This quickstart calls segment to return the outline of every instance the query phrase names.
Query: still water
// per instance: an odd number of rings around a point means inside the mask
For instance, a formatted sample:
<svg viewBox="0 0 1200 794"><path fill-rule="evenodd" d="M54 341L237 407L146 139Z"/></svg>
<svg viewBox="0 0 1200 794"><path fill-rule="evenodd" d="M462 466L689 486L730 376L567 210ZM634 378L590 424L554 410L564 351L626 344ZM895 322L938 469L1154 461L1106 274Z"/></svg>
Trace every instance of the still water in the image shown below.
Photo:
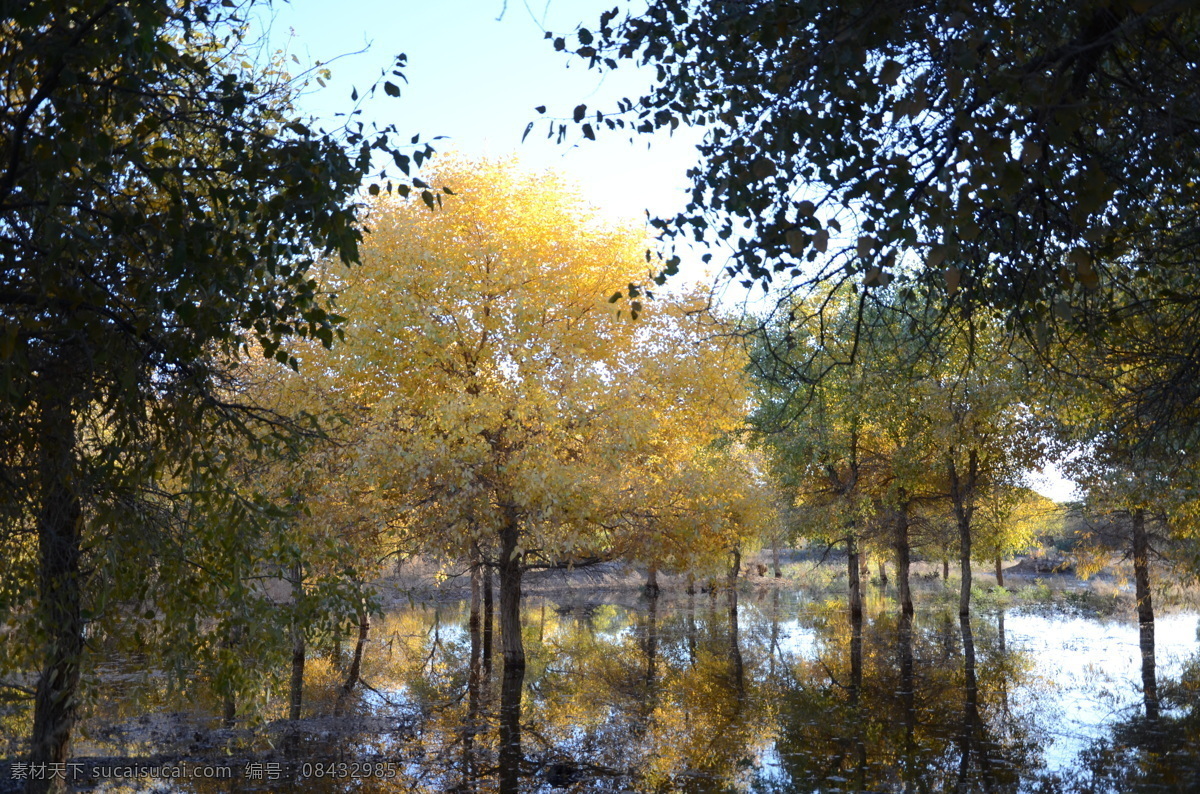
<svg viewBox="0 0 1200 794"><path fill-rule="evenodd" d="M388 650L374 657L367 673L374 707L400 709L411 719L412 734L395 746L407 787L429 790L720 792L1001 791L1200 791L1200 671L1195 613L1166 615L1156 625L1158 717L1147 720L1138 627L1131 618L1088 615L1062 607L991 608L963 625L952 609L919 609L911 620L898 615L893 605L876 598L857 627L847 617L843 599L767 589L733 598L726 593L615 604L547 600L528 604L524 614L528 667L517 681L504 676L483 628L471 632L466 605L417 607L388 616L376 638Z"/></svg>
<svg viewBox="0 0 1200 794"><path fill-rule="evenodd" d="M259 759L278 763L279 781L254 783L239 770L236 781L174 783L171 790L217 791L706 792L1200 792L1200 662L1196 613L1165 614L1156 622L1155 674L1147 691L1138 626L1132 616L1101 616L1064 605L985 606L962 624L950 599L935 600L908 619L876 592L860 624L851 623L841 595L764 587L757 591L614 600L574 596L528 600L523 617L527 665L522 676L504 674L497 633L482 615L473 624L466 602L406 606L375 621L363 661L361 699L350 706L357 729L329 723L292 746L263 749Z"/></svg>

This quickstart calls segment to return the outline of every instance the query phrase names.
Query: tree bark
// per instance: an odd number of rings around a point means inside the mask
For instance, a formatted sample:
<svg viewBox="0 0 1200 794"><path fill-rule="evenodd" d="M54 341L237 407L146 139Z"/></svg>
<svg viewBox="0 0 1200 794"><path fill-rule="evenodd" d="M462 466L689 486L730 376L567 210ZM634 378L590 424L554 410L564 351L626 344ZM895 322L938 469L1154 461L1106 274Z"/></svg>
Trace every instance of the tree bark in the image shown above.
<svg viewBox="0 0 1200 794"><path fill-rule="evenodd" d="M472 545L471 594L469 629L470 649L468 679L468 712L463 727L463 766L462 773L464 781L472 781L476 774L474 738L479 729L479 722L482 703L482 637L480 613L482 579L478 546ZM462 790L470 790L465 785Z"/></svg>
<svg viewBox="0 0 1200 794"><path fill-rule="evenodd" d="M1135 573L1135 590L1139 627L1139 643L1142 659L1142 674L1144 701L1147 719L1153 721L1158 719L1160 710L1157 690L1156 675L1154 614L1151 594L1149 560L1150 550L1149 541L1145 526L1144 510L1138 509L1133 512L1133 558Z"/></svg>
<svg viewBox="0 0 1200 794"><path fill-rule="evenodd" d="M520 618L522 571L522 560L518 552L519 526L517 518L510 509L505 524L500 533L500 558L499 563L500 585L500 622L502 653L505 669L523 669L525 664Z"/></svg>
<svg viewBox="0 0 1200 794"><path fill-rule="evenodd" d="M858 545L855 537L851 535L848 541L848 561L847 565L849 596L849 609L852 622L857 619L861 622L862 612L862 603L860 571Z"/></svg>
<svg viewBox="0 0 1200 794"><path fill-rule="evenodd" d="M485 562L482 579L483 609L483 655L484 677L485 684L489 687L493 668L494 612L494 591L492 566Z"/></svg>
<svg viewBox="0 0 1200 794"><path fill-rule="evenodd" d="M645 646L646 662L646 679L648 702L653 703L654 699L654 686L656 681L658 640L657 625L657 611L658 599L656 593L649 598L647 617Z"/></svg>
<svg viewBox="0 0 1200 794"><path fill-rule="evenodd" d="M895 541L898 595L903 614L911 616L914 611L910 586L910 555L908 503L904 502L896 511Z"/></svg>
<svg viewBox="0 0 1200 794"><path fill-rule="evenodd" d="M995 573L997 581L997 585L1000 587L1004 587L1003 561L1001 557L997 556L995 559Z"/></svg>
<svg viewBox="0 0 1200 794"><path fill-rule="evenodd" d="M882 560L880 560L877 567L881 586L885 588L888 584L889 580L887 574L886 563Z"/></svg>
<svg viewBox="0 0 1200 794"><path fill-rule="evenodd" d="M949 557L943 559L943 568L942 573L943 583L948 583L949 575Z"/></svg>
<svg viewBox="0 0 1200 794"><path fill-rule="evenodd" d="M772 556L773 574L774 578L782 578L780 563L780 545L777 533L772 539Z"/></svg>
<svg viewBox="0 0 1200 794"><path fill-rule="evenodd" d="M741 563L741 554L740 547L736 546L732 550L732 558L731 567L727 579L727 583L730 588L735 588L737 583L737 579L740 573Z"/></svg>
<svg viewBox="0 0 1200 794"><path fill-rule="evenodd" d="M478 639L481 617L480 613L482 593L482 570L481 555L477 544L472 543L471 549L469 630L474 638Z"/></svg>
<svg viewBox="0 0 1200 794"><path fill-rule="evenodd" d="M291 629L293 650L289 694L289 719L297 721L301 717L304 675L306 659L306 645L303 630L295 614L301 607L304 596L303 587L303 571L300 563L295 563L290 573L292 592L293 619Z"/></svg>
<svg viewBox="0 0 1200 794"><path fill-rule="evenodd" d="M361 601L358 614L359 626L358 637L346 680L341 689L335 708L335 716L340 716L345 698L350 695L359 682L361 669L361 663L370 629L370 616L365 603Z"/></svg>
<svg viewBox="0 0 1200 794"><path fill-rule="evenodd" d="M46 394L40 418L38 476L40 489L37 528L39 548L39 621L47 638L42 669L36 687L30 762L37 765L66 764L77 708L77 692L84 647L80 581L80 558L83 517L80 497L76 489L74 453L75 435L73 411L53 394ZM28 780L26 792L63 791L63 780Z"/></svg>
<svg viewBox="0 0 1200 794"><path fill-rule="evenodd" d="M960 475L952 453L946 456L947 470L951 487L951 495L959 533L961 574L959 611L960 617L969 616L972 579L971 560L971 526L975 504L974 499L978 476L978 458L976 450L971 450L968 455L968 470L965 474L965 478Z"/></svg>
<svg viewBox="0 0 1200 794"><path fill-rule="evenodd" d="M651 598L655 598L660 593L660 588L658 582L658 569L656 563L651 562L648 568L647 574L647 578L645 586L645 594Z"/></svg>

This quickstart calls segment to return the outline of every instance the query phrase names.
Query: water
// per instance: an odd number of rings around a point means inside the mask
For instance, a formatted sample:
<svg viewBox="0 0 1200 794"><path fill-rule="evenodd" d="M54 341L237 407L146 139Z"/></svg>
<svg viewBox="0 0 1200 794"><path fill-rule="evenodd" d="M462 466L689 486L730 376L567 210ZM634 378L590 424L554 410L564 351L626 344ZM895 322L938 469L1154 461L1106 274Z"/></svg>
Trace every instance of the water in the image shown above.
<svg viewBox="0 0 1200 794"><path fill-rule="evenodd" d="M1038 792L1200 791L1200 662L1195 613L1166 614L1157 620L1157 677L1163 708L1158 720L1146 720L1137 624L1130 616L1104 617L1057 605L983 609L964 627L952 608L919 608L910 623L875 592L860 626L851 625L841 595L767 589L730 598L727 593L605 603L574 597L528 601L523 616L527 666L522 677L504 676L497 638L469 630L467 604L416 605L376 620L363 664L364 688L346 720L308 719L305 738L288 749L260 744L236 762L237 780L174 782L169 790L758 792L963 791ZM130 686L114 661L105 669L121 684L91 712L83 732L91 742L146 703L120 705ZM280 780L257 783L246 778L243 760L277 763ZM309 678L337 672L313 657ZM331 702L315 700L305 713L326 715ZM125 752L154 753L154 736ZM152 790L123 782L119 788L102 782L97 790Z"/></svg>

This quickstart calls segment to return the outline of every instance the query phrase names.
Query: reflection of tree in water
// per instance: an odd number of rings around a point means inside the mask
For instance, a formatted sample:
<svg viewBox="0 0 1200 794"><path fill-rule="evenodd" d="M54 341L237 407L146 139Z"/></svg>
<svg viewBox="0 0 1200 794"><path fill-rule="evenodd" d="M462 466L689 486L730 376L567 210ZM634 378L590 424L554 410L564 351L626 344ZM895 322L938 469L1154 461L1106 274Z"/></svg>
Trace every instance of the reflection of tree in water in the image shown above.
<svg viewBox="0 0 1200 794"><path fill-rule="evenodd" d="M1023 775L1041 765L1041 747L1030 728L1008 710L1006 692L1019 684L1020 661L1004 650L993 624L954 623L936 616L878 615L867 620L847 622L840 611L815 617L820 649L815 659L797 661L780 708L780 734L777 745L782 778L775 788L786 791L1017 791Z"/></svg>
<svg viewBox="0 0 1200 794"><path fill-rule="evenodd" d="M1043 787L1046 791L1116 792L1159 793L1200 791L1200 656L1192 659L1179 679L1155 681L1152 676L1142 678L1142 701L1128 717L1112 725L1108 736L1095 742L1081 753L1082 770L1064 779L1054 778ZM1152 671L1154 652L1152 634L1148 648L1142 631L1143 661L1148 655Z"/></svg>
<svg viewBox="0 0 1200 794"><path fill-rule="evenodd" d="M414 611L391 617L385 632L400 638L403 649L390 663L368 672L373 685L402 692L420 724L415 741L402 747L411 790L515 791L562 784L589 791L718 791L731 790L826 791L1016 791L1020 774L1040 765L1040 748L1007 705L1006 692L1021 685L1021 659L1003 650L993 622L977 619L973 627L921 613L915 621L883 613L852 624L838 607L804 613L805 628L814 631L817 656L803 654L780 626L795 603L787 594L740 598L723 591L715 596L644 599L635 609L606 605L527 605L525 675L505 678L502 665L486 670L482 619L470 624L465 609L442 607L437 628L432 611Z"/></svg>

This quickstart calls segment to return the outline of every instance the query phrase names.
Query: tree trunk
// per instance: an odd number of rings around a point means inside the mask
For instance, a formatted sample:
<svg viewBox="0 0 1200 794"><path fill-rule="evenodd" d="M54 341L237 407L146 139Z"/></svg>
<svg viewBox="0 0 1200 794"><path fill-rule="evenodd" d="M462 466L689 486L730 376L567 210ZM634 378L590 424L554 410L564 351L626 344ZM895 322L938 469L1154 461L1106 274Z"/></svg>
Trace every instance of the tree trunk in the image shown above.
<svg viewBox="0 0 1200 794"><path fill-rule="evenodd" d="M951 486L951 495L959 534L961 574L959 612L961 617L969 616L972 578L971 563L971 526L974 509L974 498L978 475L978 460L976 450L970 450L968 457L968 470L963 478L958 470L952 453L946 457L948 475Z"/></svg>
<svg viewBox="0 0 1200 794"><path fill-rule="evenodd" d="M737 583L737 579L740 573L741 561L741 554L740 547L736 546L732 549L732 558L731 567L727 579L728 587L735 588Z"/></svg>
<svg viewBox="0 0 1200 794"><path fill-rule="evenodd" d="M233 728L236 723L236 691L231 687L226 692L223 703L223 723L226 728ZM231 650L236 648L241 643L243 627L239 625L234 625L230 627L228 635L224 638L223 643L226 648Z"/></svg>
<svg viewBox="0 0 1200 794"><path fill-rule="evenodd" d="M648 702L653 704L654 696L654 688L657 670L657 648L658 644L657 621L657 608L658 600L656 595L651 595L648 606L647 617L645 649L646 657L646 679Z"/></svg>
<svg viewBox="0 0 1200 794"><path fill-rule="evenodd" d="M900 671L900 687L899 692L904 718L905 735L904 739L902 771L904 782L904 791L909 792L917 790L915 782L917 764L916 759L915 729L916 721L914 659L912 643L912 613L902 613L898 622Z"/></svg>
<svg viewBox="0 0 1200 794"><path fill-rule="evenodd" d="M869 554L865 546L859 542L859 573L860 583L869 582Z"/></svg>
<svg viewBox="0 0 1200 794"><path fill-rule="evenodd" d="M306 658L306 646L303 631L293 630L293 646L291 675L289 691L290 708L289 713L289 719L296 720L300 719L302 706L304 674Z"/></svg>
<svg viewBox="0 0 1200 794"><path fill-rule="evenodd" d="M370 629L370 616L364 600L360 605L358 614L359 626L358 637L346 680L341 689L335 708L335 716L339 716L342 710L344 699L350 695L359 682L361 669L361 663Z"/></svg>
<svg viewBox="0 0 1200 794"><path fill-rule="evenodd" d="M903 503L896 513L895 542L896 553L898 594L903 614L911 616L914 611L909 581L910 575L910 555L908 503Z"/></svg>
<svg viewBox="0 0 1200 794"><path fill-rule="evenodd" d="M473 547L471 577L471 609L469 621L469 634L470 648L468 676L468 707L466 719L463 725L463 749L462 776L465 781L474 780L476 773L474 737L479 731L479 725L482 702L481 680L482 676L482 638L480 614L481 598L481 574L477 547Z"/></svg>
<svg viewBox="0 0 1200 794"><path fill-rule="evenodd" d="M1142 508L1133 512L1133 557L1135 573L1135 589L1139 627L1139 642L1142 659L1143 694L1147 719L1153 721L1159 718L1159 702L1157 690L1156 675L1154 615L1151 597L1149 559L1150 550L1148 537L1145 527L1145 516Z"/></svg>
<svg viewBox="0 0 1200 794"><path fill-rule="evenodd" d="M297 618L297 613L301 608L304 596L303 585L303 572L301 564L297 562L290 572L290 580L292 587L292 600L293 618L291 628L293 650L289 696L289 720L300 720L302 705L304 673L306 658L306 647L303 629Z"/></svg>
<svg viewBox="0 0 1200 794"><path fill-rule="evenodd" d="M849 597L849 609L852 622L856 619L861 621L862 613L862 603L860 573L858 545L855 538L852 534L848 541L848 560L847 564Z"/></svg>
<svg viewBox="0 0 1200 794"><path fill-rule="evenodd" d="M80 555L83 518L81 502L76 490L74 456L75 436L73 411L52 395L48 395L40 408L38 477L40 489L37 528L39 555L38 619L46 638L42 669L36 687L30 762L40 768L68 762L71 735L76 714L80 666L84 649L80 581ZM63 790L63 780L52 779L27 781L26 792L42 792Z"/></svg>
<svg viewBox="0 0 1200 794"><path fill-rule="evenodd" d="M472 544L471 551L470 584L470 597L469 630L477 640L480 629L480 613L482 593L482 567L480 551L477 544Z"/></svg>
<svg viewBox="0 0 1200 794"><path fill-rule="evenodd" d="M780 565L780 545L778 535L774 535L772 541L772 556L773 574L774 578L782 578L782 575Z"/></svg>
<svg viewBox="0 0 1200 794"><path fill-rule="evenodd" d="M998 556L995 559L995 573L997 581L997 585L1000 587L1004 587L1003 563L1002 557Z"/></svg>
<svg viewBox="0 0 1200 794"><path fill-rule="evenodd" d="M330 647L330 657L332 666L335 670L340 667L342 660L341 655L344 625L340 619L333 623Z"/></svg>
<svg viewBox="0 0 1200 794"><path fill-rule="evenodd" d="M519 535L518 521L511 511L500 533L500 558L499 563L500 585L500 624L503 659L506 671L510 669L523 669L525 664L520 618L522 570L522 560L517 551Z"/></svg>
<svg viewBox="0 0 1200 794"><path fill-rule="evenodd" d="M878 573L880 581L882 587L886 588L889 581L887 573L886 564L883 560L880 560L878 564Z"/></svg>
<svg viewBox="0 0 1200 794"><path fill-rule="evenodd" d="M483 660L485 685L489 686L493 667L494 611L494 591L492 566L485 562L482 579L483 609Z"/></svg>
<svg viewBox="0 0 1200 794"><path fill-rule="evenodd" d="M697 639L697 628L695 618L695 591L693 586L688 590L688 598L686 616L686 633L690 664L694 666L696 661Z"/></svg>
<svg viewBox="0 0 1200 794"><path fill-rule="evenodd" d="M696 591L695 586L695 576L693 571L689 571L687 575L687 583L685 592L690 596L694 596Z"/></svg>
<svg viewBox="0 0 1200 794"><path fill-rule="evenodd" d="M943 559L943 568L942 573L943 583L948 583L949 575L949 557Z"/></svg>
<svg viewBox="0 0 1200 794"><path fill-rule="evenodd" d="M655 598L659 594L660 590L658 582L658 570L656 562L651 562L648 568L647 574L647 578L645 586L645 594L651 598Z"/></svg>

